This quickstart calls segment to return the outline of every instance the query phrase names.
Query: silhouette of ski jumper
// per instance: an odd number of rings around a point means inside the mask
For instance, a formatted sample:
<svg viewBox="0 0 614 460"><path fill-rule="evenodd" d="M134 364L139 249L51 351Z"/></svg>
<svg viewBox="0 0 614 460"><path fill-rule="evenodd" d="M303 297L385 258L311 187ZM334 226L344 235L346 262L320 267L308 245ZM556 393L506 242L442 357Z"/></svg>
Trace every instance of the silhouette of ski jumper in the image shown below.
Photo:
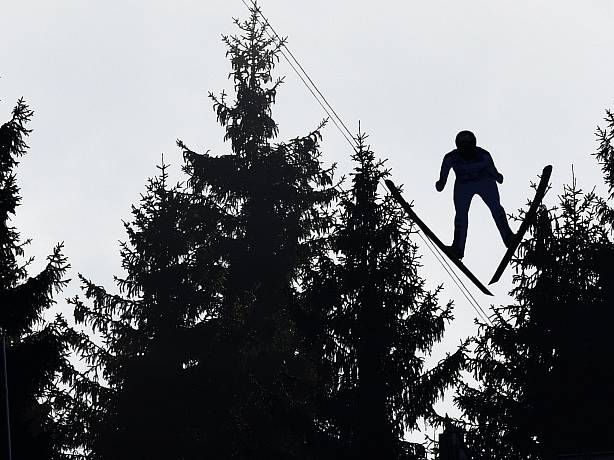
<svg viewBox="0 0 614 460"><path fill-rule="evenodd" d="M497 170L489 152L477 145L475 135L469 131L462 131L457 134L455 141L457 148L445 155L443 160L439 180L435 183L436 190L440 192L444 189L450 169L454 170L456 178L454 186L454 203L455 207L454 232L453 242L449 249L451 253L460 259L464 256L468 224L468 214L471 202L474 195L480 196L490 210L504 244L508 247L514 239L514 234L509 226L504 208L501 206L497 183L502 184L503 176Z"/></svg>

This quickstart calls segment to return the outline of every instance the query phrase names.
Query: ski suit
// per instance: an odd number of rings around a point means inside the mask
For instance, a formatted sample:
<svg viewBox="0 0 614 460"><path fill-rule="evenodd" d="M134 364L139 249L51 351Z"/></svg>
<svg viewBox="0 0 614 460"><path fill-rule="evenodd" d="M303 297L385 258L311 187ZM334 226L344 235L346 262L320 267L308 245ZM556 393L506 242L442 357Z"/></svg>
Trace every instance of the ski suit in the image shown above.
<svg viewBox="0 0 614 460"><path fill-rule="evenodd" d="M468 213L471 201L474 195L479 195L489 208L505 245L508 245L513 235L506 218L506 213L501 205L496 182L502 183L503 177L497 170L489 152L479 146L469 151L463 151L455 149L444 156L441 168L440 177L436 185L439 191L443 190L451 167L454 171L456 176L454 188L454 203L456 213L454 223L454 237L452 248L461 259L464 255L467 234L468 222Z"/></svg>

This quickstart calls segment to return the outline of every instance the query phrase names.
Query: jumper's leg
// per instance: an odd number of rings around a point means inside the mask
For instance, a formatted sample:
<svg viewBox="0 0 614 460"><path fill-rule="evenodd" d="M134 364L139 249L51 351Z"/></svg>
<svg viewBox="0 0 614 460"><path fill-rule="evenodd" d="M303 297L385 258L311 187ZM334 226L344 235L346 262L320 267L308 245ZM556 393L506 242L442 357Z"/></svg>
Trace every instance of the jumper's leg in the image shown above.
<svg viewBox="0 0 614 460"><path fill-rule="evenodd" d="M454 203L455 207L454 232L454 238L451 249L458 257L459 259L463 259L467 235L468 223L468 214L471 201L475 191L472 184L465 184L456 182L454 188Z"/></svg>
<svg viewBox="0 0 614 460"><path fill-rule="evenodd" d="M477 192L481 197L490 210L503 241L506 247L510 245L514 235L509 226L504 208L500 205L500 199L496 182L493 180L482 183L478 192Z"/></svg>

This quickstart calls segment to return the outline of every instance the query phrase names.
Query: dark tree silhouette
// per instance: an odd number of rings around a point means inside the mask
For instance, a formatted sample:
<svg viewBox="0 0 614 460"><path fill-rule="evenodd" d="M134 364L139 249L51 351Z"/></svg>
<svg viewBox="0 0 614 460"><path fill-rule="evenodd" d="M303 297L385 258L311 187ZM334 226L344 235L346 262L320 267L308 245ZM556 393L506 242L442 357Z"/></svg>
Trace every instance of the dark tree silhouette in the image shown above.
<svg viewBox="0 0 614 460"><path fill-rule="evenodd" d="M121 250L126 277L117 279L121 295L113 295L81 276L88 303L74 297L75 318L92 328L102 340L95 341L82 334L75 335L74 343L91 368L73 385L73 394L82 404L76 408L88 432L87 443L90 458L315 458L322 434L316 423L318 396L321 392L322 348L308 338L322 316L300 300L299 279L320 247L320 235L325 233L330 220L326 208L336 194L332 186L332 170L322 169L318 144L322 125L306 136L273 146L278 127L271 117L271 108L281 79L272 84L271 72L281 45L268 39L254 8L248 21L236 23L243 35L224 38L233 67L236 101L229 105L223 92L220 97L210 96L233 152L222 157L195 153L178 140L184 154L188 185L168 188L165 173L151 181L139 207L133 208L133 221L126 224L129 240Z"/></svg>
<svg viewBox="0 0 614 460"><path fill-rule="evenodd" d="M221 292L219 323L214 342L202 345L213 350L200 361L211 385L206 395L207 405L219 415L208 421L209 444L208 452L215 458L317 458L315 451L319 434L316 418L318 396L323 390L321 349L314 340L322 314L301 301L300 280L314 254L320 251L320 236L326 232L330 219L326 210L335 194L332 184L332 169L323 169L320 160L319 143L321 125L306 136L274 144L278 129L271 111L282 78L274 81L271 74L281 46L268 37L265 27L259 23L257 7L253 7L248 21L235 21L241 35L224 37L231 63L236 99L229 103L224 92L218 97L211 94L218 120L226 131L225 139L230 141L232 153L220 156L196 153L182 144L191 186L223 209L223 258L226 271Z"/></svg>
<svg viewBox="0 0 614 460"><path fill-rule="evenodd" d="M28 277L27 268L33 259L24 260L24 248L30 240L20 241L20 235L10 222L20 201L14 169L27 150L26 139L30 132L26 127L33 114L23 100L19 100L13 111L11 120L0 126L0 332L6 344L6 362L3 358L2 342L0 340L0 358L3 362L0 368L2 394L1 399L1 427L0 442L3 458L9 458L9 448L14 458L40 458L51 459L62 458L63 449L71 444L68 428L54 411L61 404L59 380L71 370L67 360L67 343L61 332L62 326L61 317L54 324L44 320L43 313L54 304L53 296L68 282L63 278L69 266L62 252L62 245L58 244L48 258L47 266L36 276ZM7 399L10 425L7 426ZM8 434L10 428L10 444Z"/></svg>
<svg viewBox="0 0 614 460"><path fill-rule="evenodd" d="M195 370L200 349L208 346L210 322L218 315L219 301L216 286L225 271L211 251L215 252L215 220L202 220L201 215L214 216L218 211L180 185L168 187L167 166L162 163L160 175L150 180L139 206L132 209L133 221L125 224L129 242L120 244L125 277L116 279L121 295L111 294L80 275L85 295L92 302L86 303L77 297L70 301L75 307L75 319L89 326L102 340L97 345L83 333L73 341L91 368L74 387L75 396L83 402L80 413L89 433L86 446L90 458L136 459L173 458L201 458L204 433L202 419L205 414L199 404L201 391L206 391Z"/></svg>
<svg viewBox="0 0 614 460"><path fill-rule="evenodd" d="M605 128L598 127L597 131L598 149L594 154L602 168L605 184L607 185L609 194L608 199L600 199L599 204L599 215L601 223L609 230L611 240L614 233L614 209L612 202L614 199L614 114L611 110L607 110L605 118ZM612 262L614 259L614 252L611 247L604 247L595 257L596 268L600 277L600 287L603 292L603 296L610 305L614 305L614 265Z"/></svg>
<svg viewBox="0 0 614 460"><path fill-rule="evenodd" d="M614 326L614 314L607 291L612 279L611 257L613 246L604 227L597 219L600 200L592 193L582 194L575 181L564 189L558 210L541 209L532 234L522 245L512 292L516 299L515 305L496 308L492 326L481 325L479 334L475 341L475 357L470 362L470 368L480 383L478 388L463 384L455 400L469 421L467 440L476 459L508 458L551 459L555 453L599 451L613 448L614 429L604 408L614 405L614 393L611 386L614 370L609 366L614 350L610 332Z"/></svg>
<svg viewBox="0 0 614 460"><path fill-rule="evenodd" d="M605 120L606 124L604 128L598 127L596 132L598 144L599 143L597 152L595 152L595 156L601 167L604 176L604 180L608 188L609 196L610 201L614 199L614 113L607 109ZM606 200L601 200L600 207L601 214L603 219L603 223L607 223L614 228L614 211Z"/></svg>
<svg viewBox="0 0 614 460"><path fill-rule="evenodd" d="M412 228L408 225L403 212L390 196L380 197L377 190L378 184L390 174L365 144L366 135L358 134L358 151L352 156L356 165L352 177L352 189L341 199L341 214L332 239L333 258L323 257L308 283L312 303L324 305L324 309L330 311L329 324L331 338L326 349L328 358L334 365L335 376L328 422L331 430L350 449L344 454L353 458L424 458L423 447L402 442L404 431L416 429L419 419L428 419L435 415L433 405L458 378L463 364L464 352L462 348L442 361L432 369L424 369L424 358L442 337L447 322L452 319L451 303L441 307L437 299L439 290L428 292L418 272L420 266L416 246L411 240Z"/></svg>

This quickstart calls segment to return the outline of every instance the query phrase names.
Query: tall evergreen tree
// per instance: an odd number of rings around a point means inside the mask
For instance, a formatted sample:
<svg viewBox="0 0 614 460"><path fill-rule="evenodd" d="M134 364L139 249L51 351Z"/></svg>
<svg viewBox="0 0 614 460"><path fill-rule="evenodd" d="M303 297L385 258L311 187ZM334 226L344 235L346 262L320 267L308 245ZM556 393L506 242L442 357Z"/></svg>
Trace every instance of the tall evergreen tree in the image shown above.
<svg viewBox="0 0 614 460"><path fill-rule="evenodd" d="M54 411L57 407L61 373L69 371L70 366L67 360L67 343L60 331L60 324L45 322L43 315L54 303L54 296L67 282L63 278L69 266L62 252L62 244L57 245L48 259L46 267L36 276L28 277L27 268L32 259L24 260L24 248L30 240L20 241L20 235L11 222L20 200L14 169L27 150L26 138L30 132L26 127L33 113L21 98L13 111L11 119L0 127L0 330L1 386L1 422L0 446L3 458L9 458L9 449L14 458L40 458L51 459L62 458L62 452L70 442L66 428L55 418Z"/></svg>
<svg viewBox="0 0 614 460"><path fill-rule="evenodd" d="M236 101L229 105L224 92L219 98L212 96L214 108L230 142L233 153L217 157L191 151L181 142L190 183L184 188L167 188L165 174L151 182L140 206L133 209L133 222L126 224L129 240L121 249L126 276L117 280L121 296L111 294L82 277L87 302L74 298L75 316L103 338L100 344L81 334L75 342L90 365L91 374L77 382L73 390L85 403L90 458L313 458L318 432L315 415L322 357L305 332L318 327L319 314L300 301L299 279L319 245L316 234L327 231L326 207L333 197L331 171L321 168L318 144L321 126L307 136L272 145L278 129L270 113L281 78L272 84L271 72L281 45L269 40L254 8L248 21L238 23L242 36L225 38L233 68Z"/></svg>
<svg viewBox="0 0 614 460"><path fill-rule="evenodd" d="M599 215L601 224L605 226L609 232L610 239L614 239L614 127L614 112L607 109L605 119L605 128L598 127L597 132L598 149L595 153L595 156L602 169L605 183L608 188L608 199L599 199ZM614 266L611 261L614 260L614 252L612 247L608 246L603 248L596 256L596 268L599 274L601 287L605 301L611 305L614 305Z"/></svg>
<svg viewBox="0 0 614 460"><path fill-rule="evenodd" d="M150 179L139 206L132 209L133 220L125 225L129 240L120 245L125 277L115 278L121 295L114 295L80 275L87 303L76 297L70 301L75 307L75 319L89 326L102 340L97 344L82 333L73 341L91 368L74 387L75 396L89 406L83 419L88 433L86 448L91 459L182 458L202 458L204 430L201 419L205 414L199 405L200 393L206 390L196 376L199 352L211 339L208 329L212 320L218 315L219 302L216 286L224 272L215 255L215 209L180 185L168 187L167 165L162 164L160 176ZM202 215L210 216L208 220L200 219Z"/></svg>
<svg viewBox="0 0 614 460"><path fill-rule="evenodd" d="M213 451L235 458L306 458L313 455L316 434L315 415L321 357L309 339L309 330L319 315L300 302L299 280L318 246L317 235L326 231L328 221L325 210L333 196L331 170L322 169L318 144L322 125L306 136L273 145L278 129L272 117L272 107L282 78L273 82L272 71L282 44L268 37L266 26L259 23L259 13L255 5L247 22L235 21L242 35L224 37L231 60L236 99L229 104L224 93L219 97L211 95L219 121L226 130L225 140L230 141L232 152L223 156L199 155L183 146L192 185L221 206L227 214L225 257L228 269L224 282L219 333L215 342L217 362L225 365L216 367L215 388L210 397L226 409L226 415L215 422L211 429L218 433Z"/></svg>
<svg viewBox="0 0 614 460"><path fill-rule="evenodd" d="M605 128L598 127L596 132L598 144L598 149L594 154L602 169L605 183L608 188L609 200L614 200L614 112L607 109L605 119ZM600 207L601 216L604 223L608 223L613 230L614 228L614 211L611 204L606 200L601 200Z"/></svg>
<svg viewBox="0 0 614 460"><path fill-rule="evenodd" d="M611 258L607 263L603 256L612 253L612 243L605 228L597 219L600 200L592 193L584 194L578 188L575 181L564 189L558 210L542 209L530 237L521 245L521 257L515 262L519 272L514 278L515 305L496 308L492 327L482 324L476 342L475 356L469 366L480 383L478 387L462 386L456 400L468 419L468 442L476 459L508 458L531 459L551 459L555 453L597 451L613 448L614 431L605 408L614 405L614 392L611 387L614 371L609 364L614 353L610 332L614 326L614 313L607 292L611 283Z"/></svg>
<svg viewBox="0 0 614 460"><path fill-rule="evenodd" d="M323 258L309 284L313 294L312 303L324 305L329 312L329 332L332 338L327 347L327 357L334 365L335 376L329 418L330 428L348 448L346 455L352 458L424 458L424 448L401 441L406 430L415 430L419 421L434 416L433 404L458 379L464 358L463 348L448 356L432 369L425 369L424 358L443 335L446 323L452 319L452 303L442 306L438 302L439 289L432 292L425 289L425 282L418 273L420 265L416 245L411 241L412 229L391 196L380 197L377 187L390 174L365 143L366 135L359 133L357 152L352 156L356 165L352 177L352 188L341 200L341 214L332 239L333 258Z"/></svg>

